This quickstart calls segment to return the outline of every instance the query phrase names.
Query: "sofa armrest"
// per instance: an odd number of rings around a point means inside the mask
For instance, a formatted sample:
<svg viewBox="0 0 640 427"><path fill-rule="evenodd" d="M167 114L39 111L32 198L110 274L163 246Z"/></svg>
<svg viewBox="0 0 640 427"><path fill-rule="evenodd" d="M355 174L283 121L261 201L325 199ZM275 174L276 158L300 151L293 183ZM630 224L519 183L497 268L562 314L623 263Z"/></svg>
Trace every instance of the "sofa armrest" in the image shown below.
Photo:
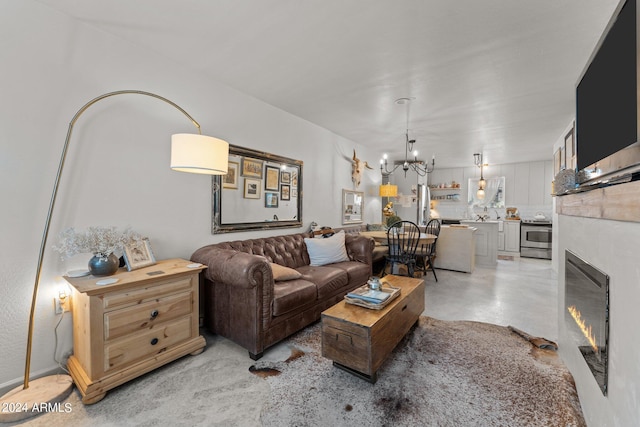
<svg viewBox="0 0 640 427"><path fill-rule="evenodd" d="M243 346L253 355L259 355L265 348L264 333L270 325L274 285L273 274L266 258L229 249L224 249L211 245L199 249L191 256L191 260L209 266L204 272L205 282L205 324L213 332L226 337Z"/></svg>
<svg viewBox="0 0 640 427"><path fill-rule="evenodd" d="M348 255L351 260L365 263L371 266L372 264L372 255L375 244L373 239L365 236L346 234L345 237L345 245Z"/></svg>
<svg viewBox="0 0 640 427"><path fill-rule="evenodd" d="M204 272L205 277L214 283L223 283L229 286L235 286L244 288L261 287L264 282L273 284L274 282L271 269L267 261L264 257L228 249L224 249L213 246L206 246L199 249L191 255L191 260L209 266Z"/></svg>

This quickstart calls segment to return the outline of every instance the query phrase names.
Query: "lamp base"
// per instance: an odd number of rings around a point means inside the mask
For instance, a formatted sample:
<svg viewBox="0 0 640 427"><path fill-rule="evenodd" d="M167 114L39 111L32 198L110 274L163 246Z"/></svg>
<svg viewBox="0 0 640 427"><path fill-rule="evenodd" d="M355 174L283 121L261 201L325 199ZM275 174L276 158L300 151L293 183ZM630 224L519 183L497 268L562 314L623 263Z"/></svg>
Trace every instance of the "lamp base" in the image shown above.
<svg viewBox="0 0 640 427"><path fill-rule="evenodd" d="M70 394L73 387L73 381L69 375L52 375L29 381L29 388L24 389L22 384L0 397L0 423L6 423L18 421L45 413L50 412L64 412L64 406L55 404L62 401Z"/></svg>

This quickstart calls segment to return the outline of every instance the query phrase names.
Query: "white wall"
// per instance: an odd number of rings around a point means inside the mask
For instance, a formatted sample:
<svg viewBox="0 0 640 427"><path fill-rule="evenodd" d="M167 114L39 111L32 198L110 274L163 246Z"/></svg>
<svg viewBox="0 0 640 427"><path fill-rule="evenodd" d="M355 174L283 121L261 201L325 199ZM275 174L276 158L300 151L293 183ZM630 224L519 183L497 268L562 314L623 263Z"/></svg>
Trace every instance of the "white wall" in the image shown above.
<svg viewBox="0 0 640 427"><path fill-rule="evenodd" d="M558 301L558 313L564 313L566 309L564 296L565 282L565 249L570 250L589 263L610 275L609 298L610 324L609 329L609 368L608 397L603 395L571 336L567 332L564 322L564 315L559 315L558 323L560 355L574 377L585 418L589 426L597 427L614 426L618 427L637 426L640 422L640 336L637 325L638 303L640 299L640 270L637 247L640 236L640 223L592 219L558 215L559 284Z"/></svg>
<svg viewBox="0 0 640 427"><path fill-rule="evenodd" d="M210 235L210 180L207 176L178 173L169 169L169 138L172 133L196 131L190 122L175 109L155 99L138 95L125 95L104 99L87 110L77 122L60 188L44 264L36 314L32 368L34 375L54 369L54 326L58 319L54 314L52 298L65 283L59 276L71 268L84 268L88 257L80 256L63 263L51 248L60 230L71 226L82 228L92 225L129 226L150 237L156 258L187 257L199 247L213 242L304 231L312 220L322 225L341 225L341 188L352 188L349 159L356 148L359 157L375 165L375 157L365 149L326 130L258 101L158 56L93 29L32 0L6 0L0 3L0 61L3 65L0 111L0 186L3 204L0 214L2 233L0 248L0 390L22 381L28 317L39 246L53 183L69 121L82 105L98 95L120 89L136 89L156 93L177 103L201 123L203 133L225 139L231 143L304 161L303 228L218 235ZM365 222L378 222L381 205L377 192L379 173L365 171L360 189L365 191ZM71 323L68 317L61 323L59 355L71 351ZM194 51L193 55L212 54Z"/></svg>

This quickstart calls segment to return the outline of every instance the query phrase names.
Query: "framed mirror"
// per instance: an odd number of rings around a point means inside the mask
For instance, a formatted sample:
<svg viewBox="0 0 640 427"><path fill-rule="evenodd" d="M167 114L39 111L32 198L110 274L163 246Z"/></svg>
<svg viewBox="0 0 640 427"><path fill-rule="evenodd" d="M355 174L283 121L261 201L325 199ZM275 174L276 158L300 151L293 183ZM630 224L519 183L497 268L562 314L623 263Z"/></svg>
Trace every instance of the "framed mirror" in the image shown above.
<svg viewBox="0 0 640 427"><path fill-rule="evenodd" d="M290 228L302 226L302 179L303 165L302 161L232 145L229 145L229 170L227 176L212 176L212 233L215 234L273 228Z"/></svg>
<svg viewBox="0 0 640 427"><path fill-rule="evenodd" d="M501 208L505 208L505 177L494 177L492 178L486 178L485 195L483 199L478 198L477 194L479 179L470 177L468 187L468 205L474 207Z"/></svg>
<svg viewBox="0 0 640 427"><path fill-rule="evenodd" d="M342 224L358 224L363 222L364 196L364 192L355 191L343 189L342 192L342 213L343 215Z"/></svg>

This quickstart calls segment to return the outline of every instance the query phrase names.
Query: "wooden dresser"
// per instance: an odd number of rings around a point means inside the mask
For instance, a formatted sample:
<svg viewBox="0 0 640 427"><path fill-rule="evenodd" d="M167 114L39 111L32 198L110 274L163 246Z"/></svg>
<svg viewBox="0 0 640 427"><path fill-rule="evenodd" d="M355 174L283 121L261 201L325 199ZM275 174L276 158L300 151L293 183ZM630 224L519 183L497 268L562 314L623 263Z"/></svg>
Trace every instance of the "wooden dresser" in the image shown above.
<svg viewBox="0 0 640 427"><path fill-rule="evenodd" d="M200 354L205 346L205 340L199 333L198 301L199 273L207 266L188 267L192 262L182 259L168 259L148 267L128 272L122 268L115 275L106 277L87 276L78 278L64 277L73 287L72 303L74 340L74 354L67 360L70 374L83 397L82 402L89 405L103 399L107 391L128 381L187 354ZM115 284L99 285L95 283L105 279L118 279Z"/></svg>

